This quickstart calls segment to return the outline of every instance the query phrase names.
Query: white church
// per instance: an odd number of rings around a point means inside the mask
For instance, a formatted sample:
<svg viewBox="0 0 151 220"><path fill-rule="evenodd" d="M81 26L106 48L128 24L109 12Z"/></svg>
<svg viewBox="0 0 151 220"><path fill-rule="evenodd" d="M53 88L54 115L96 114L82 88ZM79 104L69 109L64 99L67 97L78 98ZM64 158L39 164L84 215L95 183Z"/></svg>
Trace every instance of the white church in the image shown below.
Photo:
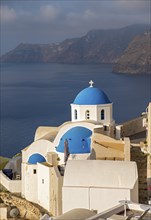
<svg viewBox="0 0 151 220"><path fill-rule="evenodd" d="M94 87L91 79L88 87L79 92L71 105L71 121L65 123L58 127L41 127L37 128L34 139L34 142L22 150L22 165L20 185L18 189L21 193L22 197L32 202L39 204L55 216L59 215L74 208L85 208L99 212L118 204L118 201L126 198L134 202L138 202L138 180L137 167L135 162L130 162L130 144L128 138L121 140L114 139L115 126L115 122L113 118L113 104L102 90ZM110 202L101 199L110 197Z"/></svg>
<svg viewBox="0 0 151 220"><path fill-rule="evenodd" d="M93 87L93 83L94 82L90 81L90 86L81 91L76 97L71 105L71 122L67 122L59 127L39 127L36 132L35 137L35 141L27 148L22 151L23 155L23 162L29 162L30 164L34 164L38 162L47 162L47 153L54 152L58 153L58 159L60 165L64 163L64 150L65 140L68 144L68 149L70 157L68 158L81 158L88 159L92 152L91 140L95 129L102 129L106 131L110 130L115 127L115 122L113 118L112 108L113 104L104 92L97 88Z"/></svg>

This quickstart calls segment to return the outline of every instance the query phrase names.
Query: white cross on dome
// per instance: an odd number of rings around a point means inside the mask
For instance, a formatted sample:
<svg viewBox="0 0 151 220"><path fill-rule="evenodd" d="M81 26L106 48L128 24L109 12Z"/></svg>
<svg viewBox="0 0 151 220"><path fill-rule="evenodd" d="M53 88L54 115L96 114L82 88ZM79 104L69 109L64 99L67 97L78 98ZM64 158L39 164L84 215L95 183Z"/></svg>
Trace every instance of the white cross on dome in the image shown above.
<svg viewBox="0 0 151 220"><path fill-rule="evenodd" d="M90 87L93 87L94 82L91 80L90 82L89 80Z"/></svg>

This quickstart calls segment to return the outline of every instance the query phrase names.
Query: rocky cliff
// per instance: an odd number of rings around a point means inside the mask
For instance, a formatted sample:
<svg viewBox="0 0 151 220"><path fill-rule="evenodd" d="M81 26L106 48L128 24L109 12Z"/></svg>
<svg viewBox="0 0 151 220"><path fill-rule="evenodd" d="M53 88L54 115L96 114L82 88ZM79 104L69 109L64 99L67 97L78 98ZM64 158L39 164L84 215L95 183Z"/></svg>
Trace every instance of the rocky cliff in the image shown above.
<svg viewBox="0 0 151 220"><path fill-rule="evenodd" d="M150 33L146 33L139 36L135 37L128 47L124 52L117 62L113 67L113 72L120 73L128 73L133 74L144 73L151 74L151 35Z"/></svg>
<svg viewBox="0 0 151 220"><path fill-rule="evenodd" d="M3 202L8 208L8 210L12 208L13 207L17 207L17 208L19 211L19 216L12 219L22 219L35 220L39 220L43 214L48 212L41 207L28 201L27 200L22 198L18 195L19 196L10 193L8 192L0 192L0 198ZM13 218L8 218L11 219Z"/></svg>
<svg viewBox="0 0 151 220"><path fill-rule="evenodd" d="M133 25L118 29L102 30L93 30L88 32L84 37L78 38L68 39L58 44L23 44L18 45L15 49L5 54L1 58L1 62L44 62L67 63L115 63L123 53L124 51L135 36L144 32L147 27L146 25Z"/></svg>

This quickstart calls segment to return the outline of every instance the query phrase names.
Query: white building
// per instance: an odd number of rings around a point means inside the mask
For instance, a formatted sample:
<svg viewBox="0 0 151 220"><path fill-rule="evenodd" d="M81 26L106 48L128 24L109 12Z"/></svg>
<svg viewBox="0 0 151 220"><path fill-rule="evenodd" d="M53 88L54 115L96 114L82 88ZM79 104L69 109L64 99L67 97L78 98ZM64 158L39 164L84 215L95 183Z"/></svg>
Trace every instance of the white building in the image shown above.
<svg viewBox="0 0 151 220"><path fill-rule="evenodd" d="M36 131L34 141L29 146L22 150L22 186L21 193L23 197L30 201L40 205L56 216L62 213L62 185L63 187L63 198L64 212L70 209L71 202L69 202L67 194L70 195L70 189L74 197L76 195L70 187L84 187L81 191L81 196L78 191L74 201L72 201L73 206L92 208L100 210L96 203L94 203L95 197L98 198L98 195L106 197L112 192L111 200L113 199L116 201L123 198L132 199L137 201L137 173L135 163L122 165L122 163L106 162L105 164L92 161L91 162L85 161L92 159L103 159L101 158L116 160L129 160L130 156L130 145L128 141L116 140L110 137L114 131L113 108L112 110L113 104L109 99L105 93L97 88L93 87L93 83L91 80L89 87L81 91L76 97L71 105L71 122L67 122L59 127L39 127ZM63 169L62 165L68 160L74 160L73 166L68 163L65 173L64 187L63 184ZM124 177L124 172L126 173L131 172L132 177L129 179ZM91 201L87 199L91 191L93 195ZM113 182L112 175L115 171L115 177ZM79 195L81 199L80 203L77 203ZM106 170L110 172L106 175ZM83 162L77 161L79 160L83 160ZM75 188L75 192L79 189ZM110 205L114 205L112 201ZM85 184L83 186L79 183ZM67 202L70 203L68 207ZM72 178L72 185L71 182L71 176ZM83 202L81 200L85 198Z"/></svg>
<svg viewBox="0 0 151 220"><path fill-rule="evenodd" d="M109 130L114 124L112 109L113 102L112 104L104 92L92 86L93 82L91 80L89 87L81 91L76 97L71 105L71 122L67 122L58 128L44 127L38 128L36 132L34 142L26 148L22 150L22 196L28 200L39 204L56 215L62 211L59 207L59 203L61 203L61 192L63 178L60 173L57 164L64 164L65 150L65 143L66 141L68 153L67 159L72 160L80 160L78 159L86 160L91 158L92 153L94 153L92 139L96 129ZM119 155L124 158L123 148L122 146ZM117 150L112 149L112 154L117 155ZM54 201L56 197L58 201L56 205ZM110 145L111 141L107 139L108 145ZM56 213L53 209L59 210Z"/></svg>
<svg viewBox="0 0 151 220"><path fill-rule="evenodd" d="M106 210L116 205L118 205L120 200L124 200L126 199L136 203L138 202L138 178L137 167L135 162L111 161L92 160L82 161L68 161L65 172L63 186L63 213L73 209L78 208L83 208L91 210L96 210L98 213Z"/></svg>
<svg viewBox="0 0 151 220"><path fill-rule="evenodd" d="M101 124L102 125L109 126L114 123L113 117L112 108L113 103L112 103L104 92L97 88L93 87L93 83L94 82L90 81L90 87L86 88L79 93L76 97L74 101L71 105L71 116L72 122L77 121L81 121L88 120L86 121L92 120Z"/></svg>
<svg viewBox="0 0 151 220"><path fill-rule="evenodd" d="M112 108L113 104L104 92L97 88L93 87L93 83L94 82L90 81L90 86L79 92L79 93L76 97L71 105L71 122L62 126L57 135L54 141L56 148L57 153L59 153L59 156L62 162L63 161L64 153L64 144L66 140L68 142L69 154L72 155L72 158L83 159L81 158L87 159L90 155L92 151L91 140L95 129L101 128L107 134L113 133L114 127L113 112Z"/></svg>

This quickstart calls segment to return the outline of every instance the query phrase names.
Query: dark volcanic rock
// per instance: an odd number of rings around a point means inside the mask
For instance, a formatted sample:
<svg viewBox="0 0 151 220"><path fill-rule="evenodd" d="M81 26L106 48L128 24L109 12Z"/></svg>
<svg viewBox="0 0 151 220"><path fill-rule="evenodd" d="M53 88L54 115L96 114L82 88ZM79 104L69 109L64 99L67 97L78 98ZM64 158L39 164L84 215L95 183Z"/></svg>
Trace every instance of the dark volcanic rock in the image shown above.
<svg viewBox="0 0 151 220"><path fill-rule="evenodd" d="M123 54L119 59L117 63L113 65L113 72L120 73L126 73L135 74L144 73L151 74L151 36L149 32L148 34L144 34L136 37L134 39L129 45L128 47Z"/></svg>
<svg viewBox="0 0 151 220"><path fill-rule="evenodd" d="M134 37L144 32L147 27L146 25L133 25L119 29L101 30L94 30L90 31L84 36L80 38L67 39L59 44L21 44L13 50L5 54L1 58L1 62L45 62L68 63L115 63L123 53L123 52Z"/></svg>

